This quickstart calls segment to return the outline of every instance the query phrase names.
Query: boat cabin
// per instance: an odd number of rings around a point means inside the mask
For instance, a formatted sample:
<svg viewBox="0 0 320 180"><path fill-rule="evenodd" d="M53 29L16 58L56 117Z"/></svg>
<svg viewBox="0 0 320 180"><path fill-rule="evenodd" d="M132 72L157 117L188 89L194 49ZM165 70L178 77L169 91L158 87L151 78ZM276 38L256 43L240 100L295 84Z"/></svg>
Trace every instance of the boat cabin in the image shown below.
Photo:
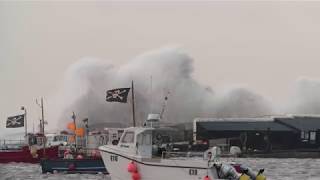
<svg viewBox="0 0 320 180"><path fill-rule="evenodd" d="M175 142L181 142L183 139L180 132L177 129L169 127L160 127L160 114L149 114L147 119L144 124L144 127L133 127L125 129L119 141L118 146L123 150L129 153L132 153L142 157L143 158L162 157L164 151L168 152L169 151L174 151L178 148L174 148Z"/></svg>
<svg viewBox="0 0 320 180"><path fill-rule="evenodd" d="M42 146L44 142L44 138L43 134L39 133L34 134L30 133L28 135L28 145L30 146L35 145Z"/></svg>
<svg viewBox="0 0 320 180"><path fill-rule="evenodd" d="M64 134L46 134L46 146L55 146L64 145L64 146L68 144L68 135Z"/></svg>
<svg viewBox="0 0 320 180"><path fill-rule="evenodd" d="M125 130L119 141L118 146L119 147L125 152L126 152L130 154L134 154L142 157L143 158L151 158L152 156L152 132L153 128L143 128L133 127Z"/></svg>

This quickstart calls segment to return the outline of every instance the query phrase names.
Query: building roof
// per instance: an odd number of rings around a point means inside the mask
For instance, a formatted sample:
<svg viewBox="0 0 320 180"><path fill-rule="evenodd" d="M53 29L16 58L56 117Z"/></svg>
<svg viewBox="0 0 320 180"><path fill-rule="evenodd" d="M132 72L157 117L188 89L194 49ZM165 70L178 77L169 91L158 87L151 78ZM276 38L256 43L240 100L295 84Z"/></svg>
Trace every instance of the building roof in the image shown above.
<svg viewBox="0 0 320 180"><path fill-rule="evenodd" d="M196 125L208 131L267 131L268 129L271 131L293 131L293 129L287 126L277 123L272 120L266 121L268 120L261 121L255 120L257 121L221 121L217 120L219 121L198 121Z"/></svg>
<svg viewBox="0 0 320 180"><path fill-rule="evenodd" d="M320 116L308 116L310 115L303 116L299 115L301 116L292 116L292 118L275 118L275 121L296 129L298 130L305 131L315 131L319 129L320 129Z"/></svg>
<svg viewBox="0 0 320 180"><path fill-rule="evenodd" d="M272 121L274 120L273 117L258 117L254 118L250 117L252 118L195 118L195 121L200 122L255 122L268 121Z"/></svg>

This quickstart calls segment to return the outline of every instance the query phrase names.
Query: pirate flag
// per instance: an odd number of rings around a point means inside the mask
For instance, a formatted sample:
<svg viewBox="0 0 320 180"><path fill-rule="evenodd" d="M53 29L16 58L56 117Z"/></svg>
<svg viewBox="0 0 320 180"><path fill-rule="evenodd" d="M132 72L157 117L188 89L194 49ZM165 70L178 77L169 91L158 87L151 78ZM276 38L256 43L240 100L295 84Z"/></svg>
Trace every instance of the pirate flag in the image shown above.
<svg viewBox="0 0 320 180"><path fill-rule="evenodd" d="M12 116L7 118L6 127L7 128L16 128L23 127L24 125L24 114L22 115Z"/></svg>
<svg viewBox="0 0 320 180"><path fill-rule="evenodd" d="M127 100L128 94L130 90L130 88L120 88L116 89L108 90L106 96L106 101L111 102L116 102L127 103Z"/></svg>

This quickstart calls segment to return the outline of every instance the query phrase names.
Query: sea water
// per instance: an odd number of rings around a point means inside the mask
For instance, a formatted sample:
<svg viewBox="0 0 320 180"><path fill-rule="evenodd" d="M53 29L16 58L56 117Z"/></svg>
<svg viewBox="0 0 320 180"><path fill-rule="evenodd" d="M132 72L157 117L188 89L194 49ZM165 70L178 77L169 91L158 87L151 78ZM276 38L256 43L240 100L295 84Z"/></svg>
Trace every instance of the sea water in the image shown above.
<svg viewBox="0 0 320 180"><path fill-rule="evenodd" d="M233 161L247 165L257 172L261 168L265 168L265 174L268 180L320 180L320 159L297 159L293 158L287 159L280 159L266 158L268 159L260 158L238 158L233 160ZM37 164L13 163L8 164L0 164L0 180L38 180L42 179L51 180L111 180L107 175L97 175L75 174L41 174L41 167ZM221 159L222 161L226 160L231 162L231 159Z"/></svg>
<svg viewBox="0 0 320 180"><path fill-rule="evenodd" d="M93 174L62 174L64 173L50 174L51 173L42 174L40 165L38 164L16 163L10 163L8 164L0 164L0 180L108 180L112 179L107 175L101 174L91 175Z"/></svg>

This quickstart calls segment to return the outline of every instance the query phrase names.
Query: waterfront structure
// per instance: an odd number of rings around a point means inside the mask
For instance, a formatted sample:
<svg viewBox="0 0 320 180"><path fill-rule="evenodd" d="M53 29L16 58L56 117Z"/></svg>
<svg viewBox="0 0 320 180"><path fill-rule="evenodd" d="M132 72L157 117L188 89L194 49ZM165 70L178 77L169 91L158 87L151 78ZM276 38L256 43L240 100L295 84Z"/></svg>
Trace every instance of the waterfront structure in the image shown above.
<svg viewBox="0 0 320 180"><path fill-rule="evenodd" d="M320 116L304 115L289 115L291 116L268 117L246 118L195 118L193 125L193 138L194 142L209 141L211 146L219 145L228 147L235 146L239 146L243 151L262 152L270 152L276 150L287 150L298 149L309 150L311 151L320 147Z"/></svg>

